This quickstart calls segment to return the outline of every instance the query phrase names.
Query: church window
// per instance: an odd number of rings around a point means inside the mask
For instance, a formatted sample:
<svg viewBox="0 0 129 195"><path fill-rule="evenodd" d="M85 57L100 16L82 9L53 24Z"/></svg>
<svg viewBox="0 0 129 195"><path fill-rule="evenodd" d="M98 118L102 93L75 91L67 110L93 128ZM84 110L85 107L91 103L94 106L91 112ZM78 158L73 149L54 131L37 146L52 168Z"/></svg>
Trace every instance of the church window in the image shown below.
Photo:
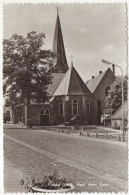
<svg viewBox="0 0 129 195"><path fill-rule="evenodd" d="M59 102L59 114L62 115L64 114L63 109L63 101L61 99Z"/></svg>
<svg viewBox="0 0 129 195"><path fill-rule="evenodd" d="M87 114L90 115L90 102L91 101L87 100Z"/></svg>
<svg viewBox="0 0 129 195"><path fill-rule="evenodd" d="M78 113L78 100L76 99L74 99L72 103L72 111L73 115L77 115Z"/></svg>
<svg viewBox="0 0 129 195"><path fill-rule="evenodd" d="M107 86L105 89L105 96L109 96L108 95L109 92L108 92L110 88L110 86Z"/></svg>
<svg viewBox="0 0 129 195"><path fill-rule="evenodd" d="M45 115L49 115L49 111L46 107L45 114Z"/></svg>
<svg viewBox="0 0 129 195"><path fill-rule="evenodd" d="M49 110L45 107L41 110L40 115L49 115Z"/></svg>
<svg viewBox="0 0 129 195"><path fill-rule="evenodd" d="M42 115L44 115L44 109L42 109L40 113Z"/></svg>

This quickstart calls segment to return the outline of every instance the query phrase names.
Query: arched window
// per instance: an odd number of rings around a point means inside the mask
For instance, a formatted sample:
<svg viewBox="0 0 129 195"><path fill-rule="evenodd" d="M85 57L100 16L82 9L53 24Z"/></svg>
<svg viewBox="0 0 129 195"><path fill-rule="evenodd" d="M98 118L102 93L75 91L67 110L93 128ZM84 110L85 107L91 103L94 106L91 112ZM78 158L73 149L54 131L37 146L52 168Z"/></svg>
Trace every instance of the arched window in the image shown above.
<svg viewBox="0 0 129 195"><path fill-rule="evenodd" d="M78 100L76 99L74 99L72 103L72 111L73 115L78 115Z"/></svg>
<svg viewBox="0 0 129 195"><path fill-rule="evenodd" d="M49 110L47 108L43 108L40 113L40 115L49 115Z"/></svg>
<svg viewBox="0 0 129 195"><path fill-rule="evenodd" d="M90 115L90 100L87 100L87 114Z"/></svg>
<svg viewBox="0 0 129 195"><path fill-rule="evenodd" d="M40 115L44 115L44 109L42 109L40 113Z"/></svg>
<svg viewBox="0 0 129 195"><path fill-rule="evenodd" d="M49 115L49 111L46 107L45 114L45 115Z"/></svg>
<svg viewBox="0 0 129 195"><path fill-rule="evenodd" d="M110 86L107 86L105 89L105 96L109 96L108 95L109 92L108 92L110 88Z"/></svg>
<svg viewBox="0 0 129 195"><path fill-rule="evenodd" d="M63 101L61 100L59 100L59 114L62 115L64 114L64 107L63 109L64 105L63 107Z"/></svg>

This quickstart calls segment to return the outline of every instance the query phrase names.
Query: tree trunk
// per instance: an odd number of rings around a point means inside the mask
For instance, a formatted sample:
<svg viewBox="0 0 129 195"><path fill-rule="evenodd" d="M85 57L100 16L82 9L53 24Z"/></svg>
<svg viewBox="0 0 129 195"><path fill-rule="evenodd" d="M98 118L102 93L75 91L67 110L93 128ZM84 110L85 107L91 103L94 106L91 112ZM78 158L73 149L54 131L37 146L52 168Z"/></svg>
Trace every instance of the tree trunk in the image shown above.
<svg viewBox="0 0 129 195"><path fill-rule="evenodd" d="M31 106L30 99L31 98L27 97L27 128L32 128L31 114Z"/></svg>

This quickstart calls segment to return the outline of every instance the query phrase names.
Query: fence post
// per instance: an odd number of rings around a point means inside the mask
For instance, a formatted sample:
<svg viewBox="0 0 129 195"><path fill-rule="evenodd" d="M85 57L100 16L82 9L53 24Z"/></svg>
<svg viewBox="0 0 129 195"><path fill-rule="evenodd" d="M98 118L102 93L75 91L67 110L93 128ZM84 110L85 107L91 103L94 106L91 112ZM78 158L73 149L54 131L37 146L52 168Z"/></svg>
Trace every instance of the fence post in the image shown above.
<svg viewBox="0 0 129 195"><path fill-rule="evenodd" d="M81 129L80 131L80 135L83 135L83 131Z"/></svg>
<svg viewBox="0 0 129 195"><path fill-rule="evenodd" d="M98 138L98 133L96 133L96 138Z"/></svg>
<svg viewBox="0 0 129 195"><path fill-rule="evenodd" d="M108 139L108 133L106 133L105 138Z"/></svg>
<svg viewBox="0 0 129 195"><path fill-rule="evenodd" d="M71 133L70 132L68 128L67 130L67 134Z"/></svg>
<svg viewBox="0 0 129 195"><path fill-rule="evenodd" d="M120 142L121 140L121 136L119 134L118 139Z"/></svg>

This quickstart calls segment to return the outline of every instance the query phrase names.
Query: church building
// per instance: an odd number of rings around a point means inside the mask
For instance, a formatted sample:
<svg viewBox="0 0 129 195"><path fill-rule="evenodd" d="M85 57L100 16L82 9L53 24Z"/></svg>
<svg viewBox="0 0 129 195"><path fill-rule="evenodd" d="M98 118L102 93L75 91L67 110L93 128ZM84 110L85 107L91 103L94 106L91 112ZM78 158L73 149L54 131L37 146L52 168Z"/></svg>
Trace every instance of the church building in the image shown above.
<svg viewBox="0 0 129 195"><path fill-rule="evenodd" d="M78 124L83 125L93 124L97 124L97 102L92 91L88 88L79 75L72 63L70 67L68 66L62 32L59 15L57 11L57 16L55 30L52 52L57 53L57 56L54 61L54 64L52 72L52 84L49 85L47 91L49 95L49 101L47 102L38 104L34 103L31 104L31 118L32 126L37 126L60 125L65 124L70 125L73 118L78 117ZM25 124L27 124L27 108L26 104L18 108L17 110L15 122L16 124L19 120Z"/></svg>

